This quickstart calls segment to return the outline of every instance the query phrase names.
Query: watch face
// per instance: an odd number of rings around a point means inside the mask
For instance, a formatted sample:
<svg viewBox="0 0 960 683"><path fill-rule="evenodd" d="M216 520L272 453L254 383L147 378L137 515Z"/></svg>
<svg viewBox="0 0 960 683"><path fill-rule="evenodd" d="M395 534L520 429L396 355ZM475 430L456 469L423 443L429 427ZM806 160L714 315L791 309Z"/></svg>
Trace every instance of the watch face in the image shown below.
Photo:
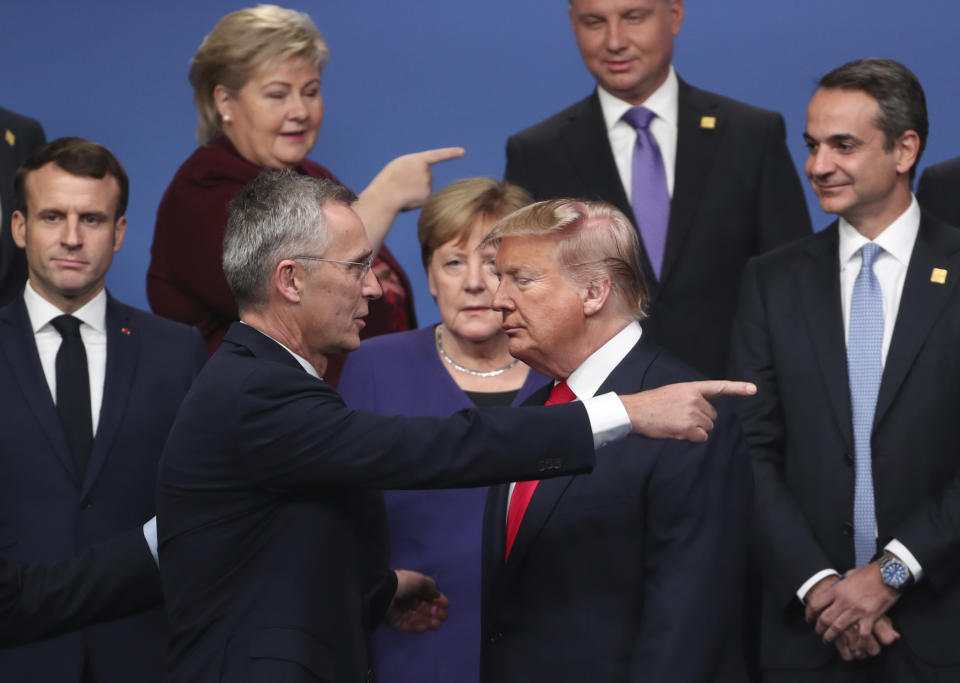
<svg viewBox="0 0 960 683"><path fill-rule="evenodd" d="M882 568L882 577L885 584L894 588L900 588L905 584L909 576L907 569L900 561L892 561L885 564Z"/></svg>

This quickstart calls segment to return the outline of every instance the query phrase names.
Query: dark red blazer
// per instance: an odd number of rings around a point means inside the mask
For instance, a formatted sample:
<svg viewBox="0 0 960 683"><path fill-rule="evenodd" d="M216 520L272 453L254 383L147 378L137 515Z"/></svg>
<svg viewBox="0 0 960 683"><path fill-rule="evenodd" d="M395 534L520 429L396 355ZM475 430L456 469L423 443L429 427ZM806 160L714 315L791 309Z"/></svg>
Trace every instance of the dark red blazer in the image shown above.
<svg viewBox="0 0 960 683"><path fill-rule="evenodd" d="M229 140L221 136L196 150L177 171L159 204L147 280L147 295L153 311L162 316L198 327L203 335L208 351L212 354L220 344L229 325L238 319L237 307L222 270L222 241L228 215L227 204L261 172L261 167L241 157ZM385 295L371 304L366 326L360 335L364 338L416 327L411 286L402 268L384 245L374 267L384 285ZM340 181L323 166L305 159L295 169L312 177ZM331 358L325 379L335 384L342 366L342 357Z"/></svg>

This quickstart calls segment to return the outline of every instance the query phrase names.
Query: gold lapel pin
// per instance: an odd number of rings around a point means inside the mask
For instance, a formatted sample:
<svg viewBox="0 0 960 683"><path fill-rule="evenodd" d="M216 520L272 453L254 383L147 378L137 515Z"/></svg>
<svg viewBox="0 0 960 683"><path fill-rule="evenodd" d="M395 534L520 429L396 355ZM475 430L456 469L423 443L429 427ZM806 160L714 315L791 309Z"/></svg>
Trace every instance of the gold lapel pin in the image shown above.
<svg viewBox="0 0 960 683"><path fill-rule="evenodd" d="M945 284L947 276L947 270L940 268L933 268L931 273L930 280L932 283L941 284Z"/></svg>
<svg viewBox="0 0 960 683"><path fill-rule="evenodd" d="M703 129L709 129L711 130L716 128L717 121L716 117L712 116L702 116L700 120L700 127Z"/></svg>
<svg viewBox="0 0 960 683"><path fill-rule="evenodd" d="M12 131L6 128L4 136L5 140L10 147L14 146L16 141L16 137Z"/></svg>

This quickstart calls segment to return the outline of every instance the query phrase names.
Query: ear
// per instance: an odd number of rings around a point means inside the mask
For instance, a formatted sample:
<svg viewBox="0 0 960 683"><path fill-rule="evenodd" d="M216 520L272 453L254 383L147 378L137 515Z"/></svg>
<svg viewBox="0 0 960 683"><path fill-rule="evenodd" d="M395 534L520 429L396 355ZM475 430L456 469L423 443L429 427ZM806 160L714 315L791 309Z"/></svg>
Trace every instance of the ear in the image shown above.
<svg viewBox="0 0 960 683"><path fill-rule="evenodd" d="M685 10L683 0L671 0L670 12L671 14L671 24L672 34L675 38L679 34L685 14Z"/></svg>
<svg viewBox="0 0 960 683"><path fill-rule="evenodd" d="M894 151L897 156L897 164L896 168L899 174L907 174L910 170L917 162L920 149L920 139L918 134L913 130L906 130L895 143Z"/></svg>
<svg viewBox="0 0 960 683"><path fill-rule="evenodd" d="M217 84L213 91L213 98L218 112L223 120L230 120L232 117L232 99L227 89L222 85Z"/></svg>
<svg viewBox="0 0 960 683"><path fill-rule="evenodd" d="M127 226L127 220L125 216L122 216L116 220L114 230L114 242L113 253L115 254L119 252L124 242L126 226Z"/></svg>
<svg viewBox="0 0 960 683"><path fill-rule="evenodd" d="M302 299L303 283L300 275L301 271L296 262L290 259L284 259L279 262L275 269L273 279L273 285L280 296L287 302L292 304L296 304L300 303Z"/></svg>
<svg viewBox="0 0 960 683"><path fill-rule="evenodd" d="M432 267L433 255L431 255L431 260L426 269L428 289L435 302L437 297L437 290L432 271Z"/></svg>
<svg viewBox="0 0 960 683"><path fill-rule="evenodd" d="M16 245L20 248L26 248L26 218L23 213L18 210L13 212L11 219L11 234Z"/></svg>
<svg viewBox="0 0 960 683"><path fill-rule="evenodd" d="M593 280L583 291L583 308L584 316L588 318L601 312L611 294L611 282L609 278Z"/></svg>

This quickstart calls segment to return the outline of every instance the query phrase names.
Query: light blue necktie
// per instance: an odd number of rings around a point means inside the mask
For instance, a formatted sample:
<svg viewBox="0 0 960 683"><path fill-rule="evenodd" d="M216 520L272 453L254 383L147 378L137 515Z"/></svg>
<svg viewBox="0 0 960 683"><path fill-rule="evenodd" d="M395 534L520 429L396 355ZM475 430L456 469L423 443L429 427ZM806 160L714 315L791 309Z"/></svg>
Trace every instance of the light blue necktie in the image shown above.
<svg viewBox="0 0 960 683"><path fill-rule="evenodd" d="M659 147L648 127L655 116L654 112L644 107L632 107L621 118L634 128L637 134L632 160L632 180L631 203L643 243L657 279L660 279L670 211L670 202L664 165Z"/></svg>
<svg viewBox="0 0 960 683"><path fill-rule="evenodd" d="M854 530L855 562L858 567L869 563L876 552L876 522L871 452L871 437L876 404L882 376L883 312L882 295L879 282L873 271L873 265L882 248L871 242L861 247L862 265L855 283L851 302L847 354L849 380L853 417L855 459Z"/></svg>

